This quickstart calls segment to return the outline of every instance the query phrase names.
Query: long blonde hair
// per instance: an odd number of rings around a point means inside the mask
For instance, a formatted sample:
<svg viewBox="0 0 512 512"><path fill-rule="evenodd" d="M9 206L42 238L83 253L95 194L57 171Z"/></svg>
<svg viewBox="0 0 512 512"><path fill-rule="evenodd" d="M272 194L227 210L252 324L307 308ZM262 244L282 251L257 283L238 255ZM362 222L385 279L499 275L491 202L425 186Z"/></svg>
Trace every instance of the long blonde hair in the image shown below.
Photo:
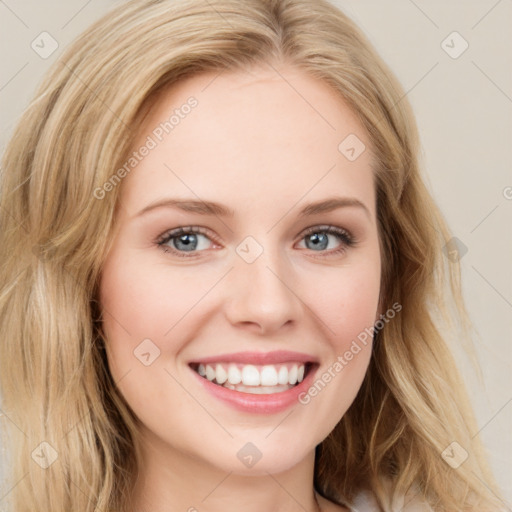
<svg viewBox="0 0 512 512"><path fill-rule="evenodd" d="M399 83L362 33L342 12L323 0L132 0L118 6L83 33L52 66L18 125L4 154L0 201L0 383L12 481L6 498L15 512L124 511L141 456L136 451L137 419L118 391L107 368L98 302L98 285L115 218L119 186L98 200L96 192L126 160L145 110L159 92L184 77L207 70L235 70L263 62L287 62L330 84L353 109L367 130L376 156L374 169L382 260L381 306L383 311L398 301L402 311L377 334L370 366L356 400L326 440L317 447L314 485L319 492L333 501L351 500L364 487L372 488L383 510L391 510L391 497L383 481L390 481L392 494L404 494L412 485L436 511L496 511L502 501L484 457L470 404L448 346L446 328L469 334L468 319L461 296L458 264L445 259L443 248L452 237L420 176L418 133L409 103ZM455 441L470 454L456 470L444 461L441 453Z"/></svg>

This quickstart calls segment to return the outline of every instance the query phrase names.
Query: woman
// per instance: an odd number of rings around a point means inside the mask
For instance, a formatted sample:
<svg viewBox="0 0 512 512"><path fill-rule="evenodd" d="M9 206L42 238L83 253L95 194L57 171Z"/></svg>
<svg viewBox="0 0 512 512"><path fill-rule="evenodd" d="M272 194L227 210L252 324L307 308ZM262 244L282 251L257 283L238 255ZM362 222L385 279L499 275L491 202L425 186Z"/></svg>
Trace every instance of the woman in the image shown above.
<svg viewBox="0 0 512 512"><path fill-rule="evenodd" d="M382 510L498 510L501 501L480 447L471 408L444 338L447 329L467 326L456 264L445 265L442 249L451 236L421 177L417 160L418 136L411 110L396 79L352 22L327 2L306 0L182 1L134 0L115 9L85 32L52 68L16 130L4 157L1 202L1 386L12 457L12 511L66 511L283 510L333 511ZM459 311L460 325L452 321L451 304Z"/></svg>

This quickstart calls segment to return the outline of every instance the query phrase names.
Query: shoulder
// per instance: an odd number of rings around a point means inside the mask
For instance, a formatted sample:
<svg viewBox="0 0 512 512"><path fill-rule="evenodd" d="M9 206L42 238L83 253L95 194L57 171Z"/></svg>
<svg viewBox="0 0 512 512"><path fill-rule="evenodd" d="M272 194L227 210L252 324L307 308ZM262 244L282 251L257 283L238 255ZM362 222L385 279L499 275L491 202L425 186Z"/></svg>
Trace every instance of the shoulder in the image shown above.
<svg viewBox="0 0 512 512"><path fill-rule="evenodd" d="M337 504L325 498L317 493L317 499L322 512L351 512L350 509Z"/></svg>
<svg viewBox="0 0 512 512"><path fill-rule="evenodd" d="M361 490L351 504L348 504L348 508L337 504L317 494L318 501L322 512L382 512L380 508L373 492L369 490ZM432 508L426 503L420 500L419 496L409 492L407 495L396 498L393 503L392 510L403 512L434 512Z"/></svg>
<svg viewBox="0 0 512 512"><path fill-rule="evenodd" d="M417 494L411 492L406 495L399 496L393 501L392 510L396 510L402 512L434 512L430 505L421 500ZM378 505L374 493L369 490L365 490L360 492L350 506L350 512L378 512L381 510Z"/></svg>

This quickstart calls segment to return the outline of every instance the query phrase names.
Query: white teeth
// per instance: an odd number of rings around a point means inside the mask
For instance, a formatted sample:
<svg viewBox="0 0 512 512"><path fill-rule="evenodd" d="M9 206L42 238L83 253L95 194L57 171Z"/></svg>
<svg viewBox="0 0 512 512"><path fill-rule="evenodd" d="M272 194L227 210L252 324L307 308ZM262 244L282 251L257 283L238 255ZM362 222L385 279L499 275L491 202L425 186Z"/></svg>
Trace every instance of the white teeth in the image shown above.
<svg viewBox="0 0 512 512"><path fill-rule="evenodd" d="M288 370L286 366L282 366L279 370L278 377L278 382L280 385L284 385L288 384Z"/></svg>
<svg viewBox="0 0 512 512"><path fill-rule="evenodd" d="M289 384L294 384L297 382L298 372L297 365L293 365L289 372L288 379Z"/></svg>
<svg viewBox="0 0 512 512"><path fill-rule="evenodd" d="M224 387L228 387L240 385L239 387L245 386L274 387L292 386L303 381L305 372L305 365L302 363L292 363L258 366L250 364L246 365L231 363L218 363L214 364L199 364L197 368L198 374Z"/></svg>
<svg viewBox="0 0 512 512"><path fill-rule="evenodd" d="M211 381L212 381L215 379L216 373L214 369L214 368L209 365L206 365L206 378Z"/></svg>
<svg viewBox="0 0 512 512"><path fill-rule="evenodd" d="M255 366L251 365L245 365L242 370L242 381L245 386L259 386L261 381L260 374L258 370Z"/></svg>
<svg viewBox="0 0 512 512"><path fill-rule="evenodd" d="M226 382L228 378L228 374L220 364L217 364L216 367L216 377L215 377L218 384L222 384Z"/></svg>
<svg viewBox="0 0 512 512"><path fill-rule="evenodd" d="M228 380L230 384L234 385L239 384L242 380L242 376L241 372L236 365L232 364L230 364L228 368Z"/></svg>
<svg viewBox="0 0 512 512"><path fill-rule="evenodd" d="M260 376L261 380L261 386L274 386L278 384L278 377L277 372L275 366L267 365L262 368Z"/></svg>

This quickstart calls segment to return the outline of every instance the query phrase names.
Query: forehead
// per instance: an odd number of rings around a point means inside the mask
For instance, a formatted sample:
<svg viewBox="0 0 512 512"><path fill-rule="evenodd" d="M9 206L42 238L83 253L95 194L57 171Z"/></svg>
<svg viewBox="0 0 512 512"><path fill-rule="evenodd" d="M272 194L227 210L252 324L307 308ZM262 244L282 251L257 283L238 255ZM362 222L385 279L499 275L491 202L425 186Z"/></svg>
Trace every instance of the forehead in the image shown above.
<svg viewBox="0 0 512 512"><path fill-rule="evenodd" d="M295 68L256 67L249 70L230 72L208 72L188 77L162 92L151 105L132 150L136 151L146 145L152 147L123 182L122 203L132 211L166 195L212 199L230 204L233 209L251 204L274 209L280 204L297 204L306 194L311 201L332 193L356 196L374 211L374 192L369 138L357 116L329 85Z"/></svg>

